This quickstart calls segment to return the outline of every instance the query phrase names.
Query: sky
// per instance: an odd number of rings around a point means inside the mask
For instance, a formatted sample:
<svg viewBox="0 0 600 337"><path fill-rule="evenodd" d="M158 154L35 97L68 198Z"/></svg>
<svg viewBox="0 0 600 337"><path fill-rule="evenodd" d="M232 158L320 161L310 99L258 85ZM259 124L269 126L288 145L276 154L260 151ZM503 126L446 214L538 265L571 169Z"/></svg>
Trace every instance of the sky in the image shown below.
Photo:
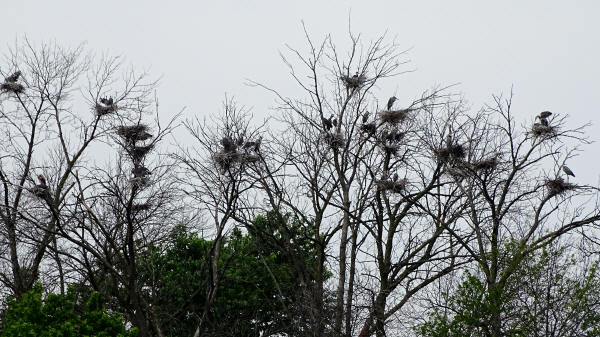
<svg viewBox="0 0 600 337"><path fill-rule="evenodd" d="M53 40L62 45L75 46L85 41L89 50L123 56L138 69L146 69L160 81L158 93L161 111L169 116L185 107L186 117L210 115L218 111L226 94L251 109L258 119L273 113L274 97L263 90L247 86L247 79L255 80L293 95L297 92L279 55L286 44L303 49L305 45L302 21L313 39L319 40L328 34L341 43L346 42L349 20L353 32L360 33L367 41L385 33L404 49L409 49L407 70L415 70L399 77L381 88L383 101L393 94L408 101L419 92L437 84L444 85L460 83L456 89L467 99L473 110L477 110L495 94L514 92L513 109L518 117L526 120L543 110L570 115L570 126L593 122L589 132L593 141L600 141L600 128L596 99L600 93L600 1L321 1L314 0L296 1L94 1L5 1L1 5L0 52L17 38L26 36L35 42ZM600 162L600 147L592 143L580 156L568 163L582 183L598 184L600 176L594 164Z"/></svg>

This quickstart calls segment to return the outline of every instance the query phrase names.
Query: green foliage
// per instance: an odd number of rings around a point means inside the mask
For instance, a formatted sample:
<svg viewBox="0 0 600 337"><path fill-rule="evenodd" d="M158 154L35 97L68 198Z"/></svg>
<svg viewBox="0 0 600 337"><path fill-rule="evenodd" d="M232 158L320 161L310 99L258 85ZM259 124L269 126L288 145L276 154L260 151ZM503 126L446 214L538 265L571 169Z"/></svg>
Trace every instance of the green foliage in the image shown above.
<svg viewBox="0 0 600 337"><path fill-rule="evenodd" d="M461 283L453 294L447 298L444 312L438 309L431 313L428 320L417 328L417 333L422 336L435 337L491 336L490 328L494 314L499 312L504 335L517 337L534 336L600 336L600 277L595 263L582 271L581 264L564 256L565 250L555 247L549 247L534 255L527 257L504 287L492 287L476 276L466 272Z"/></svg>
<svg viewBox="0 0 600 337"><path fill-rule="evenodd" d="M42 286L37 284L34 289L26 293L17 301L9 300L6 312L1 336L31 337L36 336L47 337L107 337L111 336L124 337L132 337L137 336L137 331L133 329L129 331L125 329L122 319L117 315L109 315L101 305L98 292L93 292L85 304L78 301L72 287L68 289L67 295L49 294L44 301L42 297Z"/></svg>
<svg viewBox="0 0 600 337"><path fill-rule="evenodd" d="M264 217L258 217L254 224L254 229L268 235L279 244L250 233L246 235L236 228L222 244L219 265L220 280L216 298L206 319L208 330L204 335L251 336L266 336L287 331L297 322L298 318L292 311L296 303L302 300L302 295L298 272L314 262L312 254L314 244L313 235L287 218L276 213L271 213ZM156 305L163 330L167 336L179 336L192 335L205 308L210 279L210 258L215 243L179 228L172 235L172 244L162 249L155 249L140 270L147 274L161 275L155 280L153 293L146 294L148 301ZM152 277L146 275L147 283Z"/></svg>

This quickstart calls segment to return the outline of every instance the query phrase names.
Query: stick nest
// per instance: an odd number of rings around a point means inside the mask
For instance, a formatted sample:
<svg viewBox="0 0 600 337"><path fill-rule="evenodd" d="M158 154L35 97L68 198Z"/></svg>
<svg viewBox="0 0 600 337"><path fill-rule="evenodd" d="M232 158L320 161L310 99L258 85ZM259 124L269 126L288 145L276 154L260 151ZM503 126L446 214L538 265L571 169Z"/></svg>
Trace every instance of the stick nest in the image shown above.
<svg viewBox="0 0 600 337"><path fill-rule="evenodd" d="M0 85L0 90L17 94L22 93L24 90L24 86L18 83L14 82L5 82Z"/></svg>
<svg viewBox="0 0 600 337"><path fill-rule="evenodd" d="M213 158L215 162L220 168L223 172L227 170L235 163L239 162L243 155L236 151L221 151L214 153Z"/></svg>
<svg viewBox="0 0 600 337"><path fill-rule="evenodd" d="M559 178L546 180L545 184L548 189L550 195L553 196L562 194L568 191L573 190L577 188L577 186L566 181L562 178L558 177Z"/></svg>
<svg viewBox="0 0 600 337"><path fill-rule="evenodd" d="M393 193L400 193L406 189L407 183L406 179L400 179L396 181L391 180L387 179L383 179L378 181L377 180L377 185L380 190L385 191L390 191Z"/></svg>
<svg viewBox="0 0 600 337"><path fill-rule="evenodd" d="M486 171L493 170L498 164L498 159L495 157L489 157L491 158L484 159L477 161L472 164L472 168L477 171Z"/></svg>
<svg viewBox="0 0 600 337"><path fill-rule="evenodd" d="M356 89L362 86L366 82L366 78L363 74L359 76L341 76L341 79L346 87L349 89Z"/></svg>
<svg viewBox="0 0 600 337"><path fill-rule="evenodd" d="M131 210L134 212L146 211L150 209L151 205L150 203L138 203L132 205Z"/></svg>
<svg viewBox="0 0 600 337"><path fill-rule="evenodd" d="M132 146L129 148L127 150L129 154L132 158L134 162L139 162L154 148L154 144L148 144L150 145L140 146Z"/></svg>
<svg viewBox="0 0 600 337"><path fill-rule="evenodd" d="M545 136L548 137L555 136L556 134L556 128L553 127L548 125L548 126L544 125L540 123L536 123L532 125L531 134L535 136L536 137L541 137Z"/></svg>
<svg viewBox="0 0 600 337"><path fill-rule="evenodd" d="M327 132L323 134L323 138L328 145L335 149L343 147L346 141L342 133L337 133Z"/></svg>
<svg viewBox="0 0 600 337"><path fill-rule="evenodd" d="M400 110L383 111L380 113L380 117L382 121L383 122L389 123L391 124L395 124L403 122L414 109L402 109Z"/></svg>
<svg viewBox="0 0 600 337"><path fill-rule="evenodd" d="M129 126L120 126L117 130L117 134L123 138L127 141L131 142L142 141L147 140L153 136L148 132L148 126L141 124L137 125Z"/></svg>
<svg viewBox="0 0 600 337"><path fill-rule="evenodd" d="M360 126L360 130L364 133L365 133L371 136L375 135L377 128L375 123L365 123Z"/></svg>
<svg viewBox="0 0 600 337"><path fill-rule="evenodd" d="M454 160L458 160L463 159L466 155L465 147L459 144L455 144L446 147L434 150L435 155L440 162L448 162Z"/></svg>
<svg viewBox="0 0 600 337"><path fill-rule="evenodd" d="M129 181L133 188L140 189L146 187L150 184L150 180L148 176L144 175L145 176L139 176L131 178Z"/></svg>
<svg viewBox="0 0 600 337"><path fill-rule="evenodd" d="M96 103L95 108L96 113L98 116L102 116L116 112L117 108L116 104L109 105L105 105L98 103Z"/></svg>
<svg viewBox="0 0 600 337"><path fill-rule="evenodd" d="M243 155L242 153L239 159L241 163L252 163L256 162L260 160L260 156L256 154L243 153Z"/></svg>

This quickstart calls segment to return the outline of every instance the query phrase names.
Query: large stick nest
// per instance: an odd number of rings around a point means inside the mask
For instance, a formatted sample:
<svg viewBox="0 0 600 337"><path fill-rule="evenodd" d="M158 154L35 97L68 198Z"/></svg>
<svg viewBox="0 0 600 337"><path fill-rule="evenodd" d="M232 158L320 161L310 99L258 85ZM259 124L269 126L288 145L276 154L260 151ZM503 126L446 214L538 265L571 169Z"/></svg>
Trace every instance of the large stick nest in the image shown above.
<svg viewBox="0 0 600 337"><path fill-rule="evenodd" d="M343 81L345 86L350 89L356 89L362 86L366 81L366 77L363 75L358 76L354 75L356 76L341 76L341 80Z"/></svg>
<svg viewBox="0 0 600 337"><path fill-rule="evenodd" d="M213 154L213 158L215 162L220 168L221 170L225 171L229 169L232 165L240 161L243 154L236 151L220 151Z"/></svg>
<svg viewBox="0 0 600 337"><path fill-rule="evenodd" d="M132 158L134 162L139 162L154 148L154 144L148 144L150 145L140 146L135 146L135 145L128 148L127 147L127 151Z"/></svg>
<svg viewBox="0 0 600 337"><path fill-rule="evenodd" d="M545 136L548 137L555 136L556 134L556 129L553 127L549 125L544 125L540 123L534 123L531 130L531 134L532 134L536 137L541 137Z"/></svg>
<svg viewBox="0 0 600 337"><path fill-rule="evenodd" d="M391 124L395 124L403 122L409 115L414 109L403 109L399 110L383 111L380 113L380 117L382 121L382 122L386 122Z"/></svg>
<svg viewBox="0 0 600 337"><path fill-rule="evenodd" d="M153 136L148 132L148 126L141 124L137 125L129 126L120 126L117 130L117 134L123 138L127 141L131 142L142 141L147 140Z"/></svg>
<svg viewBox="0 0 600 337"><path fill-rule="evenodd" d="M7 82L9 81L2 83L0 86L0 90L17 94L22 93L24 90L24 86L18 83L14 82Z"/></svg>
<svg viewBox="0 0 600 337"><path fill-rule="evenodd" d="M244 153L242 154L241 155L239 159L241 163L252 163L256 162L260 160L260 156L256 154Z"/></svg>
<svg viewBox="0 0 600 337"><path fill-rule="evenodd" d="M330 132L325 132L322 137L329 146L335 149L340 148L344 146L346 141L342 133Z"/></svg>
<svg viewBox="0 0 600 337"><path fill-rule="evenodd" d="M96 103L95 109L96 113L98 116L102 116L116 112L117 108L116 104L109 105L99 104L101 103Z"/></svg>
<svg viewBox="0 0 600 337"><path fill-rule="evenodd" d="M376 182L376 183L379 189L383 191L390 191L393 193L400 193L406 189L407 183L406 179L400 179L395 181L388 179L383 179Z"/></svg>
<svg viewBox="0 0 600 337"><path fill-rule="evenodd" d="M559 177L555 179L549 179L545 181L545 184L548 189L550 195L553 196L562 194L568 191L573 190L577 188L577 186L566 181L563 178Z"/></svg>
<svg viewBox="0 0 600 337"><path fill-rule="evenodd" d="M131 210L134 212L146 211L150 209L151 208L151 204L149 203L137 203L132 205Z"/></svg>
<svg viewBox="0 0 600 337"><path fill-rule="evenodd" d="M458 160L463 159L466 155L465 147L459 144L454 144L446 147L441 148L434 150L435 155L440 162L448 162L454 160Z"/></svg>
<svg viewBox="0 0 600 337"><path fill-rule="evenodd" d="M489 171L494 169L498 164L498 159L495 157L491 157L477 161L472 164L472 169L476 171Z"/></svg>

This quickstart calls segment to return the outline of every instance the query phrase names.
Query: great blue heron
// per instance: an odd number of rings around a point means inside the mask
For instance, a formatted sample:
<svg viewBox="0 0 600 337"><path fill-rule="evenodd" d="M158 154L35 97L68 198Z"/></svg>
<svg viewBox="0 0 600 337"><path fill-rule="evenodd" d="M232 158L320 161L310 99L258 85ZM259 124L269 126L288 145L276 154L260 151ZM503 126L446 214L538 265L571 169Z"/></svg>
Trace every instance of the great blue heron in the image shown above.
<svg viewBox="0 0 600 337"><path fill-rule="evenodd" d="M363 124L368 122L369 114L369 112L365 112L362 117L362 122Z"/></svg>
<svg viewBox="0 0 600 337"><path fill-rule="evenodd" d="M562 166L562 170L567 176L571 176L575 177L575 175L572 170L565 165Z"/></svg>
<svg viewBox="0 0 600 337"><path fill-rule="evenodd" d="M236 150L236 146L234 142L231 138L227 136L228 137L224 137L221 139L221 143L223 146L225 151L228 152L233 152Z"/></svg>
<svg viewBox="0 0 600 337"><path fill-rule="evenodd" d="M395 96L391 96L393 97L390 97L387 103L387 109L388 111L391 110L392 107L394 103L397 99Z"/></svg>
<svg viewBox="0 0 600 337"><path fill-rule="evenodd" d="M98 101L103 104L107 106L112 105L113 99L112 101L112 97L111 97L108 99L104 97L103 97Z"/></svg>
<svg viewBox="0 0 600 337"><path fill-rule="evenodd" d="M329 118L329 119L322 117L322 121L326 131L329 131L335 124L337 127L337 120L334 119L334 115L332 114Z"/></svg>
<svg viewBox="0 0 600 337"><path fill-rule="evenodd" d="M21 74L21 71L17 71L4 79L6 80L4 81L12 83L18 82L17 81Z"/></svg>
<svg viewBox="0 0 600 337"><path fill-rule="evenodd" d="M548 127L549 125L549 123L547 119L545 118L540 118L540 121L541 125Z"/></svg>
<svg viewBox="0 0 600 337"><path fill-rule="evenodd" d="M49 200L50 196L50 195L46 181L44 176L40 174L39 176L38 174L39 184L35 185L31 191L34 195L40 198L44 199Z"/></svg>
<svg viewBox="0 0 600 337"><path fill-rule="evenodd" d="M544 111L540 113L537 117L538 118L543 119L547 118L552 115L552 112L548 111Z"/></svg>
<svg viewBox="0 0 600 337"><path fill-rule="evenodd" d="M132 170L131 172L136 178L141 177L143 177L148 175L151 173L150 170L145 167L140 165L136 165Z"/></svg>

